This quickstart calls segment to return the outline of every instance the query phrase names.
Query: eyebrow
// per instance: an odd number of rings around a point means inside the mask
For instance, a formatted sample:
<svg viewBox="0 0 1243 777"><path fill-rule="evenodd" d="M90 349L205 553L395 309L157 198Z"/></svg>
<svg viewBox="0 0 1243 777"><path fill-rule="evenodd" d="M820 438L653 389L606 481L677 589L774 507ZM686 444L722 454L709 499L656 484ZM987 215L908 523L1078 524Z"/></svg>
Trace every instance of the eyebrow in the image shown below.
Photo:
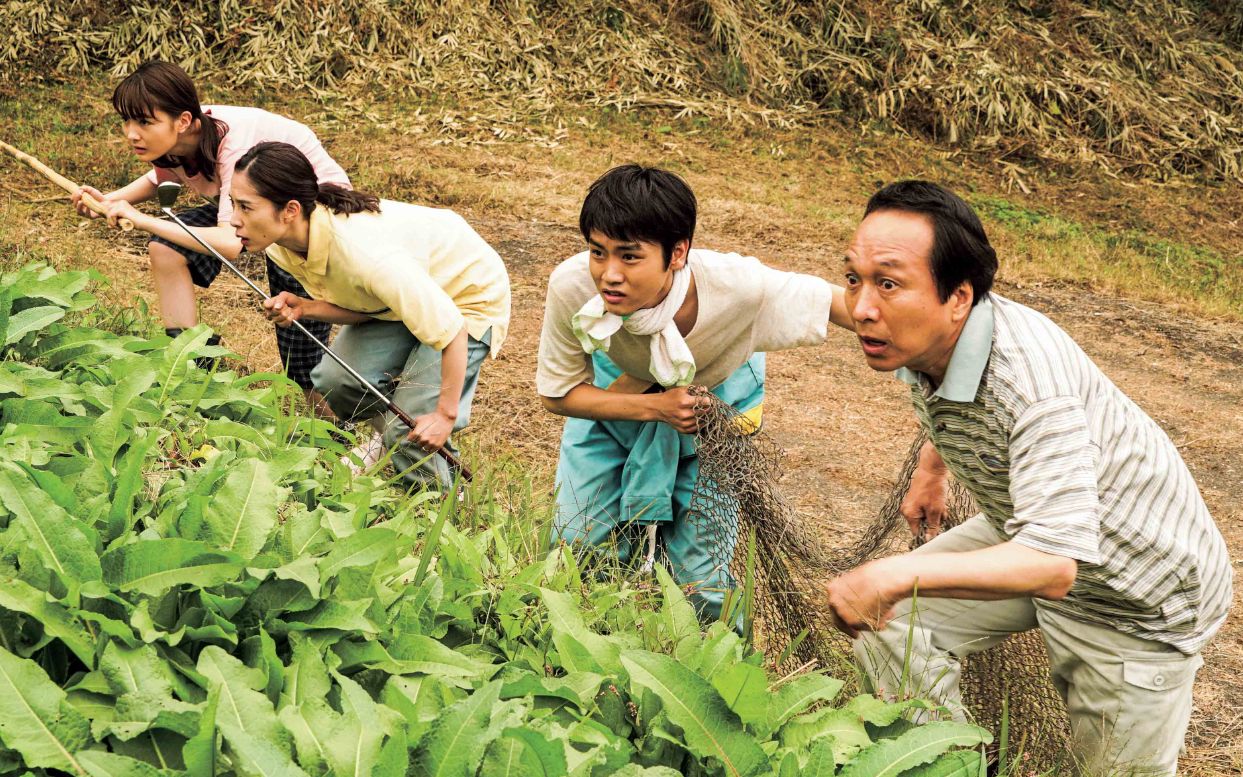
<svg viewBox="0 0 1243 777"><path fill-rule="evenodd" d="M629 242L617 246L617 250L630 251L641 250L640 244L636 242ZM590 245L603 250L605 247L603 244L591 239L586 240Z"/></svg>

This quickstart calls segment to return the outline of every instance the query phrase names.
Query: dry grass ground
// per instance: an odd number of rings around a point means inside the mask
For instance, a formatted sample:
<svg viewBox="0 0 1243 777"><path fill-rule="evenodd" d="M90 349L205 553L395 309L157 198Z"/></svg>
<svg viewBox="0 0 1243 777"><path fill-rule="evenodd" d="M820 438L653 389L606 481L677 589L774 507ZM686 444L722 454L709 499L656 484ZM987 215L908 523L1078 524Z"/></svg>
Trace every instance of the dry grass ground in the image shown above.
<svg viewBox="0 0 1243 777"><path fill-rule="evenodd" d="M511 337L500 359L484 369L468 451L473 458L512 453L549 485L560 423L540 409L533 390L534 357L547 273L581 244L574 226L580 196L589 182L610 165L632 159L669 166L687 175L701 199L699 245L748 252L781 267L835 278L839 257L868 195L880 181L919 175L947 182L980 204L1002 259L1000 291L1047 313L1073 335L1119 385L1165 427L1188 461L1236 557L1243 559L1243 309L1239 189L1180 183L1159 188L1112 179L1064 181L1032 177L1024 195L1000 167L970 166L919 143L885 140L847 128L781 133L706 122L650 123L585 112L580 123L533 130L528 139L488 143L489 132L467 120L448 128L392 106L379 117L387 126L353 122L348 111L290 101L272 106L311 119L358 184L390 197L451 207L463 213L507 260L513 281L514 317ZM835 545L854 535L883 503L914 430L913 415L896 380L869 371L851 340L837 334L823 347L773 355L770 361L767 428L788 450L787 490L803 514ZM39 255L62 267L96 267L115 281L101 293L118 308L143 298L153 304L141 241L116 235L74 216L35 175L6 162L0 165L0 251ZM22 106L0 104L0 137L23 146L67 173L102 187L123 183L141 170L123 154L100 87L85 85L79 90L49 90L24 97ZM1208 649L1198 684L1184 774L1238 774L1243 764L1243 626L1236 614ZM237 280L224 276L202 298L203 315L253 370L276 365L273 339Z"/></svg>

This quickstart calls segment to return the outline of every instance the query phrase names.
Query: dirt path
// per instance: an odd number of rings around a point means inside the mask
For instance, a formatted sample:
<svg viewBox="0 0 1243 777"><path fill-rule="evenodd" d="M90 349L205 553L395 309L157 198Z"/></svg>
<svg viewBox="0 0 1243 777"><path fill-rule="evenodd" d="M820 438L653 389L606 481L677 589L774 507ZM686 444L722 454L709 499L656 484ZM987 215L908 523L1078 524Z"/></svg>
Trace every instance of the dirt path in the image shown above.
<svg viewBox="0 0 1243 777"><path fill-rule="evenodd" d="M1068 286L1002 286L999 291L1046 313L1066 329L1128 394L1163 425L1188 461L1234 554L1243 559L1243 337L1236 327L1172 315L1159 306L1103 296ZM827 541L842 545L874 515L890 490L915 428L904 390L891 376L874 373L864 365L854 340L835 332L826 346L770 356L766 430L787 449L788 474L783 485L802 515L818 524ZM526 461L541 485L550 484L561 422L541 410L534 393L534 359L547 275L558 260L577 250L581 239L572 227L545 222L484 217L472 218L478 229L507 259L513 282L513 326L501 359L484 368L469 445L475 452L507 451ZM1206 664L1200 675L1184 773L1195 775L1238 773L1243 764L1243 625L1237 613L1205 652ZM13 244L62 256L62 266L94 266L115 281L110 296L120 303L140 296L153 304L141 241L113 242L95 226L71 233L67 214L0 205L0 217ZM269 329L241 300L247 293L240 282L225 276L202 297L205 315L254 369L271 369L277 363ZM823 246L780 243L781 230L758 234L759 244L738 245L710 232L697 238L701 246L746 250L787 269L826 275L829 271L819 259L783 261L775 257L821 257ZM258 261L248 265L260 275Z"/></svg>

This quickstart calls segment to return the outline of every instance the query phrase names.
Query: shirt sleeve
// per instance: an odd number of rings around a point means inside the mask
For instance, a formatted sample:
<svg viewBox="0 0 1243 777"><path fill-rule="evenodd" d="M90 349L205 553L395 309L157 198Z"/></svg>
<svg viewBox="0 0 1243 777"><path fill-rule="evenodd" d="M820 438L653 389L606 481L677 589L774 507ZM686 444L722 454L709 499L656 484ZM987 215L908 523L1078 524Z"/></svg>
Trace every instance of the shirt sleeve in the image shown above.
<svg viewBox="0 0 1243 777"><path fill-rule="evenodd" d="M378 257L365 261L372 267L364 282L367 292L381 301L404 322L411 333L421 342L442 352L465 327L465 318L454 301L426 271L421 265L406 255Z"/></svg>
<svg viewBox="0 0 1243 777"><path fill-rule="evenodd" d="M558 294L554 278L549 284L537 357L537 391L542 396L553 398L562 398L580 384L591 381L594 375L591 364L591 359L573 333L571 326L571 317L578 311Z"/></svg>
<svg viewBox="0 0 1243 777"><path fill-rule="evenodd" d="M781 271L761 265L762 300L756 319L753 348L754 352L769 352L823 343L826 338L832 300L832 287L827 281L814 276Z"/></svg>
<svg viewBox="0 0 1243 777"><path fill-rule="evenodd" d="M1100 527L1097 471L1099 450L1090 437L1086 411L1079 397L1054 397L1031 404L1018 418L1010 436L1010 494L1014 508L1012 517L1005 525L1006 533L1018 544L1048 553L1091 564L1100 562Z"/></svg>

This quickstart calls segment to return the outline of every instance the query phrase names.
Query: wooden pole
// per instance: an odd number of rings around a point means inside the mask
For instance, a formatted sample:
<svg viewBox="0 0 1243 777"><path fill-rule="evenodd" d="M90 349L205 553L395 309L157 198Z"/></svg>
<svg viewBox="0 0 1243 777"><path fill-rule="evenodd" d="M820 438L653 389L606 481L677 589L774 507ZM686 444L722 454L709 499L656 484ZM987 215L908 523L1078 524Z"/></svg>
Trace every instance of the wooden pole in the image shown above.
<svg viewBox="0 0 1243 777"><path fill-rule="evenodd" d="M22 151L7 143L0 141L0 148L41 174L53 183L72 194L79 188L78 184L63 176L34 157ZM100 215L105 215L106 211L103 205L90 194L83 192L82 201L91 210ZM133 230L134 224L127 219L120 219L119 226L123 231Z"/></svg>

